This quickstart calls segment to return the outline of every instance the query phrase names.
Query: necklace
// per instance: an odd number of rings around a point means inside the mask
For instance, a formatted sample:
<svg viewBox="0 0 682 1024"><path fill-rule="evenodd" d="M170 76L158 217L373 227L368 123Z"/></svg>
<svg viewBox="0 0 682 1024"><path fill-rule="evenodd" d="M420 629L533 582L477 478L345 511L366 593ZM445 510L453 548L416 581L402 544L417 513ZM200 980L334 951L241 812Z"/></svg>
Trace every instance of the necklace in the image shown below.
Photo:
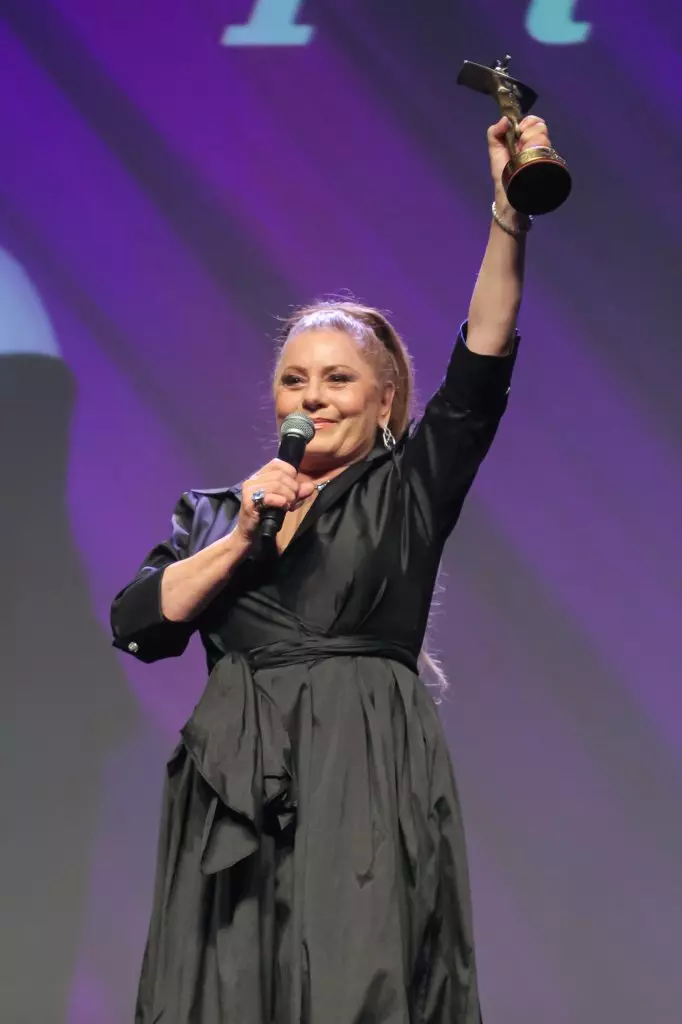
<svg viewBox="0 0 682 1024"><path fill-rule="evenodd" d="M325 480L316 484L313 493L307 498L298 500L289 507L289 511L294 511L298 509L312 498L318 494L329 484L330 480Z"/></svg>

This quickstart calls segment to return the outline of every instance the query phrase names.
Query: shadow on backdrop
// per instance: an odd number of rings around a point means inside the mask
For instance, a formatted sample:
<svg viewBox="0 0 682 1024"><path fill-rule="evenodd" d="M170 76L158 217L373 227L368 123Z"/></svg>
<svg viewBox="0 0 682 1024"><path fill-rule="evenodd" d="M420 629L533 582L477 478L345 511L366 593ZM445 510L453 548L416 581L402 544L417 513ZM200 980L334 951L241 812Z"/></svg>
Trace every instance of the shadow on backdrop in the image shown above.
<svg viewBox="0 0 682 1024"><path fill-rule="evenodd" d="M134 708L115 655L91 609L87 584L69 523L66 495L70 414L76 397L72 376L63 361L42 302L24 271L6 252L0 251L0 502L3 542L3 585L0 589L0 678L2 682L4 731L0 801L3 816L0 875L0 902L3 928L0 943L2 1021L10 1024L61 1024L66 1018L69 987L78 952L90 876L90 850L95 837L101 771L109 753L129 727Z"/></svg>

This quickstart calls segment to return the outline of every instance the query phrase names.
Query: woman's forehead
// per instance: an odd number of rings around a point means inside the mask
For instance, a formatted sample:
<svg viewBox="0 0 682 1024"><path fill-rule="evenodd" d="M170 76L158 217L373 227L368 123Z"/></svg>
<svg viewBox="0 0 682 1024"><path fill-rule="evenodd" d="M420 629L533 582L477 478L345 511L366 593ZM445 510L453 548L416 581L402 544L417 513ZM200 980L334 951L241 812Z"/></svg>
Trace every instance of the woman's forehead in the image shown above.
<svg viewBox="0 0 682 1024"><path fill-rule="evenodd" d="M340 364L360 367L367 365L366 354L356 338L343 331L326 329L310 329L295 334L286 341L281 353L281 363L302 366L326 366Z"/></svg>

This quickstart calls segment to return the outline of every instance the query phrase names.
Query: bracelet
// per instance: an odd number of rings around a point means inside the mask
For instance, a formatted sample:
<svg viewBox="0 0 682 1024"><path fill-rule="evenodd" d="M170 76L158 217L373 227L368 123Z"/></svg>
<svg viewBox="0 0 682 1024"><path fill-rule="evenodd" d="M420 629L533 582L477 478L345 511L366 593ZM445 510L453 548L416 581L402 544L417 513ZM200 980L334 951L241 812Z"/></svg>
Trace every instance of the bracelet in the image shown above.
<svg viewBox="0 0 682 1024"><path fill-rule="evenodd" d="M517 238L528 233L533 225L533 215L526 215L527 226L514 228L504 222L501 218L497 210L496 203L492 202L492 215L494 220L502 230L511 236Z"/></svg>

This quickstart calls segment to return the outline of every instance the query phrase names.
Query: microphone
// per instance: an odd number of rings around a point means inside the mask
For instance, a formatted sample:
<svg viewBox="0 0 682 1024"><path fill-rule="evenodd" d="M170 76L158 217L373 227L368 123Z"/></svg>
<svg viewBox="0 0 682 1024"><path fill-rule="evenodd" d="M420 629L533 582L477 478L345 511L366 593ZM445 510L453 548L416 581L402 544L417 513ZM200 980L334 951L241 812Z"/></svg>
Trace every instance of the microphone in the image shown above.
<svg viewBox="0 0 682 1024"><path fill-rule="evenodd" d="M315 425L307 415L299 413L292 413L285 418L280 429L280 441L277 458L298 469L302 461L306 446L311 441L315 434ZM261 538L272 542L281 528L286 513L285 509L265 506L261 511L260 517L259 532Z"/></svg>

